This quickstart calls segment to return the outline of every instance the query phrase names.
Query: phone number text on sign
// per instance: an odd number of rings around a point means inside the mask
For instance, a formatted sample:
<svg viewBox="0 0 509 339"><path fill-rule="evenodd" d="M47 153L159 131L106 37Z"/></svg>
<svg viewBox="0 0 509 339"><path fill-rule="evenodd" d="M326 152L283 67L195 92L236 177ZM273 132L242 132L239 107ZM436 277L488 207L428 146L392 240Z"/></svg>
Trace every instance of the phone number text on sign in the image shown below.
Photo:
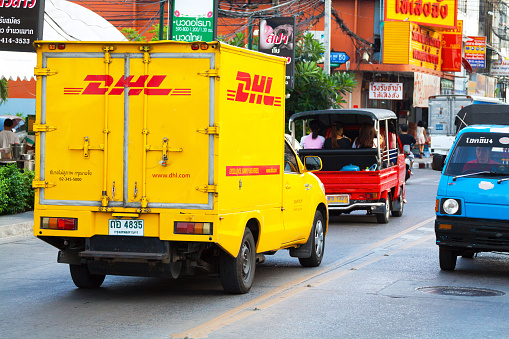
<svg viewBox="0 0 509 339"><path fill-rule="evenodd" d="M109 219L109 235L113 235L136 236L144 236L144 220L137 220L115 219Z"/></svg>
<svg viewBox="0 0 509 339"><path fill-rule="evenodd" d="M399 100L403 100L403 83L373 82L370 82L369 89L369 99L386 99Z"/></svg>

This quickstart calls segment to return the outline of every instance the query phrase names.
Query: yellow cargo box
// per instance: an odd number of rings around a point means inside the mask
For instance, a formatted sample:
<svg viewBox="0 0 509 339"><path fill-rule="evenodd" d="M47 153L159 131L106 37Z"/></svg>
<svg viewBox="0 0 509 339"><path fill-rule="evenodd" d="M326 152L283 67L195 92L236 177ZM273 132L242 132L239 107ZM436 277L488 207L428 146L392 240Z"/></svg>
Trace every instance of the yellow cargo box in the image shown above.
<svg viewBox="0 0 509 339"><path fill-rule="evenodd" d="M107 275L171 276L175 278L198 269L219 273L225 290L235 293L246 293L252 285L256 261L262 259L264 254L286 248L306 266L318 266L321 260L328 216L322 183L310 172L321 167L320 158L306 158L307 170L284 138L285 59L217 43L141 42L37 42L37 114L33 128L36 133L36 189L34 235L59 249L58 261L70 264L72 279L78 287L99 287Z"/></svg>

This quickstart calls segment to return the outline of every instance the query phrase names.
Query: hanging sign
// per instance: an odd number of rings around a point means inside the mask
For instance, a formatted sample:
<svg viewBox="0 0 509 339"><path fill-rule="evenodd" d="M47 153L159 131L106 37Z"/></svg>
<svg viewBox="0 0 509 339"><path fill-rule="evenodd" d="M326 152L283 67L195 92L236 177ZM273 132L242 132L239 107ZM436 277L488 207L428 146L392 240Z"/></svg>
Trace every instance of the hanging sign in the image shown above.
<svg viewBox="0 0 509 339"><path fill-rule="evenodd" d="M470 64L474 68L485 68L486 66L485 62L486 50L486 37L476 37L468 36L465 45L465 57Z"/></svg>
<svg viewBox="0 0 509 339"><path fill-rule="evenodd" d="M191 42L196 41L204 41L208 42L216 40L217 4L215 0L173 0L171 24L171 40Z"/></svg>
<svg viewBox="0 0 509 339"><path fill-rule="evenodd" d="M33 43L36 40L42 40L43 32L44 0L0 0L0 50L5 51L30 52L36 52Z"/></svg>
<svg viewBox="0 0 509 339"><path fill-rule="evenodd" d="M441 50L442 62L441 69L442 71L459 72L461 71L462 44L463 21L458 19L458 25L456 29L448 30L442 32L442 52Z"/></svg>
<svg viewBox="0 0 509 339"><path fill-rule="evenodd" d="M403 100L403 83L374 82L369 82L369 99L384 99L399 100Z"/></svg>

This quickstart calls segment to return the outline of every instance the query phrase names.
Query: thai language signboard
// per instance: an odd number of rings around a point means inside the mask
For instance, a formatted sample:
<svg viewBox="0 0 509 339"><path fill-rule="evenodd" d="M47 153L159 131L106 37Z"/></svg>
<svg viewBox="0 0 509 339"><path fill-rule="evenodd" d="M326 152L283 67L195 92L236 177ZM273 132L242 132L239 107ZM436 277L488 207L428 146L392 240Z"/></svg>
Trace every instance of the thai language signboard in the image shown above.
<svg viewBox="0 0 509 339"><path fill-rule="evenodd" d="M442 31L442 53L441 51L442 60L441 71L461 72L462 44L463 21L458 19L458 24L456 29Z"/></svg>
<svg viewBox="0 0 509 339"><path fill-rule="evenodd" d="M509 76L509 61L504 58L501 60L493 61L491 65L491 75L508 76Z"/></svg>
<svg viewBox="0 0 509 339"><path fill-rule="evenodd" d="M35 52L33 41L42 39L43 29L44 0L0 0L0 51Z"/></svg>
<svg viewBox="0 0 509 339"><path fill-rule="evenodd" d="M208 42L216 40L216 34L217 0L173 0L173 7L171 25L171 40L191 42L196 41L206 41Z"/></svg>
<svg viewBox="0 0 509 339"><path fill-rule="evenodd" d="M295 27L295 17L274 17L267 19L260 19L259 44L258 51L265 53L280 56L287 59L286 72L286 89L293 89L294 80L295 36L294 37Z"/></svg>
<svg viewBox="0 0 509 339"><path fill-rule="evenodd" d="M485 60L486 52L486 37L478 37L468 36L465 45L465 57L470 64L474 68L485 68L486 66Z"/></svg>
<svg viewBox="0 0 509 339"><path fill-rule="evenodd" d="M411 50L409 63L412 65L424 67L435 70L441 70L440 66L441 66L440 58L441 54L441 35L439 33L416 24L412 23L411 25L410 40Z"/></svg>
<svg viewBox="0 0 509 339"><path fill-rule="evenodd" d="M398 21L407 21L417 23L426 26L433 26L454 29L457 23L457 0L433 0L429 1L425 0L387 0L385 3L385 21L389 21L393 20Z"/></svg>
<svg viewBox="0 0 509 339"><path fill-rule="evenodd" d="M374 82L369 82L369 99L381 99L402 100L403 98L403 83Z"/></svg>

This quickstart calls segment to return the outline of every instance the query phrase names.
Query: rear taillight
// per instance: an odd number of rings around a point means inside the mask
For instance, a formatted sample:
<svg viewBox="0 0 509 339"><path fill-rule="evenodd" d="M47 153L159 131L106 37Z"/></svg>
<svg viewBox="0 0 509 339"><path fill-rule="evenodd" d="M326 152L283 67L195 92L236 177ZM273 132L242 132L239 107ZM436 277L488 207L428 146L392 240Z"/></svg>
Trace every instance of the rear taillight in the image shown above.
<svg viewBox="0 0 509 339"><path fill-rule="evenodd" d="M211 235L212 233L212 223L205 223L183 222L175 222L174 229L174 233L177 234L194 234Z"/></svg>
<svg viewBox="0 0 509 339"><path fill-rule="evenodd" d="M366 193L366 199L374 200L378 199L378 193Z"/></svg>
<svg viewBox="0 0 509 339"><path fill-rule="evenodd" d="M77 219L75 218L56 218L45 217L41 218L41 224L40 228L43 229L66 230L77 230Z"/></svg>

